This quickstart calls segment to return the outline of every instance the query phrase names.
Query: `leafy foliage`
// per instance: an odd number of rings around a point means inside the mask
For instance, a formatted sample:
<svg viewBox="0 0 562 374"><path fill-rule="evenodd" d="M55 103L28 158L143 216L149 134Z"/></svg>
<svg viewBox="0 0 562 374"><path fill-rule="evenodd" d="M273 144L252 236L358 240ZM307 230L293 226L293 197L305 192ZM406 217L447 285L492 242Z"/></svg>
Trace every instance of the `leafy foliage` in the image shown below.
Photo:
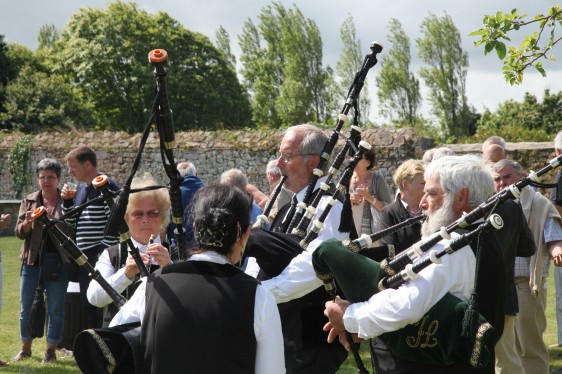
<svg viewBox="0 0 562 374"><path fill-rule="evenodd" d="M340 29L340 38L344 47L340 54L340 58L336 65L336 70L337 80L339 84L339 94L337 97L340 104L346 100L348 92L357 72L361 70L363 62L361 47L361 41L357 39L355 25L354 27L353 17L349 16L344 22ZM358 102L358 108L363 114L365 119L367 118L370 110L370 102L368 88L366 83L362 88Z"/></svg>
<svg viewBox="0 0 562 374"><path fill-rule="evenodd" d="M20 73L18 77L7 85L6 92L8 98L6 102L7 113L0 113L0 122L13 129L28 133L50 129L61 126L66 129L75 127L92 125L91 109L81 98L80 92L60 75L56 74L50 75L44 72L35 70L27 65Z"/></svg>
<svg viewBox="0 0 562 374"><path fill-rule="evenodd" d="M468 65L468 54L462 49L460 33L447 13L442 18L431 14L425 18L420 26L422 36L416 39L419 57L428 67L422 67L419 72L429 90L429 95L428 99L432 106L432 112L438 119L442 130L445 135L453 139L469 134L470 108L467 102L465 85Z"/></svg>
<svg viewBox="0 0 562 374"><path fill-rule="evenodd" d="M242 33L239 37L239 44L242 52L240 58L244 82L251 95L254 122L259 125L277 127L286 124L321 121L327 117L327 88L328 79L326 71L322 67L322 42L319 31L314 22L305 18L296 6L292 9L287 10L279 3L274 3L263 8L259 17L260 22L257 26L251 19L245 22Z"/></svg>
<svg viewBox="0 0 562 374"><path fill-rule="evenodd" d="M418 112L422 101L419 84L419 80L415 76L410 70L411 55L410 52L410 39L406 34L400 23L397 19L391 19L389 23L389 31L388 40L392 43L392 47L382 58L380 71L376 78L376 83L378 88L377 95L380 105L380 113L394 121L414 128L419 121Z"/></svg>
<svg viewBox="0 0 562 374"><path fill-rule="evenodd" d="M478 139L482 137L486 138L487 134L499 135L511 141L541 141L552 140L552 135L556 133L562 126L562 91L552 95L549 90L545 90L543 101L540 103L534 95L526 93L522 102L516 102L513 100L509 100L500 105L497 110L492 114L488 109L483 113L478 125L476 135Z"/></svg>
<svg viewBox="0 0 562 374"><path fill-rule="evenodd" d="M471 33L470 35L481 38L473 43L477 46L484 45L484 54L486 55L492 51L495 51L499 59L504 61L502 70L506 81L513 85L522 83L524 71L529 67L534 67L541 75L546 76L546 72L542 64L542 60L554 60L549 53L556 43L562 41L562 36L557 26L562 25L562 9L559 4L551 7L546 14L537 14L531 20L527 20L527 14L519 14L517 8L508 13L498 12L492 15L486 15L483 20L484 27ZM518 47L514 46L506 46L505 41L511 42L510 35L519 30L526 27L536 30L527 35Z"/></svg>
<svg viewBox="0 0 562 374"><path fill-rule="evenodd" d="M17 197L19 196L26 186L30 184L31 175L29 172L29 164L31 147L33 140L33 136L29 135L24 135L15 143L9 154L9 170L12 176L13 187Z"/></svg>
<svg viewBox="0 0 562 374"><path fill-rule="evenodd" d="M154 83L147 60L148 51L153 48L162 48L168 51L170 73L167 77L168 95L177 128L182 129L236 127L246 125L250 122L249 101L238 81L234 70L204 35L186 30L175 20L165 13L150 14L141 10L133 3L123 3L118 1L109 4L106 9L83 8L73 16L61 34L60 40L55 44L58 51L57 71L68 76L82 89L94 106L94 115L98 127L112 130L139 131L145 126L154 96Z"/></svg>

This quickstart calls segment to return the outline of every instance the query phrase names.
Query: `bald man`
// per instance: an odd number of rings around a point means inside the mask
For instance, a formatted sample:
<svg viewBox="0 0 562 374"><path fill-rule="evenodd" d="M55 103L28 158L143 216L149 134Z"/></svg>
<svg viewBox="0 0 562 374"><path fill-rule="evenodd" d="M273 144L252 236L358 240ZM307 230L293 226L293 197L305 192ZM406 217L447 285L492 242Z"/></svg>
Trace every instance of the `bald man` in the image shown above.
<svg viewBox="0 0 562 374"><path fill-rule="evenodd" d="M486 163L495 163L501 160L506 158L506 150L501 145L497 144L490 144L483 148L482 155L483 158Z"/></svg>

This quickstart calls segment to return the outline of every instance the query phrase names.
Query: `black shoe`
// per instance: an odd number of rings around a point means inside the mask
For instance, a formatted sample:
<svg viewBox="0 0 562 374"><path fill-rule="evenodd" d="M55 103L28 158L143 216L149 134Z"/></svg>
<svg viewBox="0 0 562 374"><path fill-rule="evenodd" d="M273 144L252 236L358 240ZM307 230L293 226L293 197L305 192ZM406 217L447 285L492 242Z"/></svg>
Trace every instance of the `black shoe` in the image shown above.
<svg viewBox="0 0 562 374"><path fill-rule="evenodd" d="M8 362L7 362L0 360L0 367L5 367L9 365Z"/></svg>
<svg viewBox="0 0 562 374"><path fill-rule="evenodd" d="M21 361L31 357L32 353L31 351L25 351L22 349L13 359L13 361Z"/></svg>
<svg viewBox="0 0 562 374"><path fill-rule="evenodd" d="M42 364L52 363L56 362L57 359L54 350L47 349L45 353L45 355L42 361Z"/></svg>

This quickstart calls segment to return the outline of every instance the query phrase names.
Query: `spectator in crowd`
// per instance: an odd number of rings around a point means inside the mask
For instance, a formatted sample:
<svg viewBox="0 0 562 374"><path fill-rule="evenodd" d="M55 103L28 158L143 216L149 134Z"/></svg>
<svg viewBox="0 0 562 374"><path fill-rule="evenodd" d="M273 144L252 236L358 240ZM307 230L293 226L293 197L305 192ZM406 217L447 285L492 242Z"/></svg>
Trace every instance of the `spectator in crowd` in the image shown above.
<svg viewBox="0 0 562 374"><path fill-rule="evenodd" d="M554 276L556 292L556 309L557 331L557 342L554 346L562 347L562 268L558 267L555 267L554 272ZM561 172L559 168L555 176L554 183L559 184L558 187L551 189L550 200L559 214L562 214L562 187L560 179ZM562 153L562 130L556 134L554 141L554 148L556 157L559 157ZM560 195L560 198L557 196Z"/></svg>
<svg viewBox="0 0 562 374"><path fill-rule="evenodd" d="M505 141L502 137L498 136L491 136L484 141L482 145L482 154L485 161L496 162L503 159L506 159L508 154L507 146ZM495 159L497 161L492 161Z"/></svg>
<svg viewBox="0 0 562 374"><path fill-rule="evenodd" d="M47 348L42 363L51 363L56 361L56 353L57 344L62 340L65 298L69 280L69 269L70 257L61 247L50 230L45 230L42 223L32 220L32 212L39 207L44 207L52 220L62 216L62 201L61 192L58 188L61 174L61 166L57 160L48 158L42 160L37 164L36 173L40 189L28 195L22 200L15 229L15 235L24 241L22 245L19 258L22 263L20 293L20 336L22 344L20 352L14 357L14 361L19 361L32 357L32 337L29 332L29 326L32 306L37 289L46 290L48 321L46 338ZM67 226L60 222L56 225L68 235Z"/></svg>
<svg viewBox="0 0 562 374"><path fill-rule="evenodd" d="M375 149L371 149L364 153L362 159L357 163L350 181L350 200L352 205L353 219L357 235L368 234L375 232L380 224L379 212L385 205L390 204L393 200L389 189L384 179L381 174L375 171Z"/></svg>
<svg viewBox="0 0 562 374"><path fill-rule="evenodd" d="M543 339L543 335L546 329L546 280L549 271L550 261L554 261L555 266L562 266L562 228L560 222L562 218L548 199L533 189L527 186L521 192L519 200L536 244L536 253L531 257L516 257L515 268L515 282L519 306L519 317L515 322L516 346L521 357L525 373L534 373L547 374L549 369L549 354ZM511 185L525 176L524 170L520 164L511 160L504 159L493 165L492 170L496 190L500 190Z"/></svg>
<svg viewBox="0 0 562 374"><path fill-rule="evenodd" d="M183 179L180 185L182 200L182 204L184 212L182 225L185 236L185 243L189 246L194 240L192 226L189 224L188 209L194 194L205 185L197 175L197 171L195 165L191 162L187 161L178 163L177 168L180 175ZM175 231L176 225L171 219L167 229L167 242L171 244L177 242Z"/></svg>
<svg viewBox="0 0 562 374"><path fill-rule="evenodd" d="M242 191L247 191L248 180L245 174L241 170L236 168L232 168L223 172L220 177L220 184L238 188ZM252 209L250 215L250 223L253 224L258 216L263 212L261 208L253 200L252 205Z"/></svg>
<svg viewBox="0 0 562 374"><path fill-rule="evenodd" d="M118 243L118 238L105 236L104 232L106 224L110 214L110 208L103 199L89 205L76 216L66 221L74 228L74 236L78 247L88 259L91 266L95 267L98 258L105 248ZM66 184L62 187L61 195L63 199L63 214L67 214L74 208L100 196L101 192L94 188L92 181L99 175L96 152L91 148L86 146L79 146L68 153L65 158L71 176L80 182L75 195L71 194ZM86 292L91 278L83 267L75 267L80 288L80 295L83 311L87 320L87 325L83 328L96 328L102 326L102 310L90 304L87 299ZM109 189L114 191L118 190L117 184L110 178L109 183Z"/></svg>
<svg viewBox="0 0 562 374"><path fill-rule="evenodd" d="M159 268L171 263L172 257L167 243L162 242L160 234L164 232L168 225L170 214L170 198L167 189L153 189L134 193L130 195L125 214L125 220L128 226L132 243L139 251L141 257L149 273L153 272ZM127 242L122 242L104 250L95 267L111 286L128 300L132 297L138 285L139 277L139 269L129 250ZM103 327L107 327L118 310L110 297L97 281L92 280L87 291L88 302L100 308L105 308L104 315ZM131 185L132 190L159 185L149 173L147 173L141 177L134 178ZM176 251L174 258L178 258Z"/></svg>

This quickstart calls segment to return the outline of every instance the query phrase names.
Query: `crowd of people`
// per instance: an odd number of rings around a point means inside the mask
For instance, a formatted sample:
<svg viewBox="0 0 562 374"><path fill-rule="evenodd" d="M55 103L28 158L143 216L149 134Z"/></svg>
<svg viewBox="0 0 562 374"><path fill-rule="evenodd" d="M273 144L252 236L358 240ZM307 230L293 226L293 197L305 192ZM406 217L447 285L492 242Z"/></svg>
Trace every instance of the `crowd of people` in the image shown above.
<svg viewBox="0 0 562 374"><path fill-rule="evenodd" d="M189 258L180 259L168 188L149 173L132 178L131 192L122 215L126 227L117 238L106 227L116 209L93 183L100 174L95 151L84 145L70 151L64 159L70 176L79 183L75 191L70 181L61 181L62 164L48 157L37 164L36 177L40 189L23 198L14 231L21 241L20 330L21 348L12 361L32 358L32 343L46 322L37 318L38 299L47 298L46 349L42 362L48 364L57 361L57 348L66 333L80 338L74 353L82 372L113 372L120 364L140 373L179 372L186 364L192 372L275 373L336 373L351 351L366 343L371 354L371 365L375 373L472 373L547 374L550 358L542 336L546 329L546 280L553 262L557 291L562 293L562 190L553 189L549 200L530 184L483 212L479 220L458 225L465 213L480 207L529 174L520 164L511 159L504 139L494 136L483 143L481 155L456 155L447 147L428 150L421 160L405 160L396 169L389 189L381 170L376 170L375 150L366 151L348 171L343 187L327 176L326 133L312 124L291 126L284 133L277 156L268 163L264 175L270 187L265 193L251 183L240 168L225 170L216 181L202 182L192 162L177 163L184 214L182 225ZM54 229L67 236L103 281L99 281L62 246ZM464 240L494 212L504 223L500 230L483 230L475 240ZM79 284L79 313L65 313L70 282ZM46 225L33 218L37 207L43 207L54 225ZM557 297L558 346L562 346L562 303ZM371 241L373 235L409 220L413 223ZM403 280L395 287L381 287L397 272ZM553 139L556 155L562 154L562 131ZM2 213L0 229L4 229L13 217ZM252 227L264 214L269 222L263 227ZM270 201L270 195L282 183L277 202ZM109 179L109 191L119 192L118 182ZM298 226L303 223L314 236L303 235ZM113 352L116 344L127 351L129 356ZM111 341L116 334L128 343ZM363 243L358 252L349 243ZM91 341L96 350L81 344ZM403 264L415 262L418 268Z"/></svg>

